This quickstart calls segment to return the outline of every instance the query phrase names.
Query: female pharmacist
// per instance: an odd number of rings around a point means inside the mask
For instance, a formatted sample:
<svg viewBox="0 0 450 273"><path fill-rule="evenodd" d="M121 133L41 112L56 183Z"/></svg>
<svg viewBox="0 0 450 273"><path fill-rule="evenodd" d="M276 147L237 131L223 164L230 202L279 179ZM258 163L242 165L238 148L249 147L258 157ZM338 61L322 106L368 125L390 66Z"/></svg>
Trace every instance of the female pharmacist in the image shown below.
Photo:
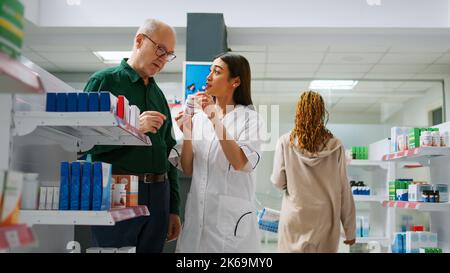
<svg viewBox="0 0 450 273"><path fill-rule="evenodd" d="M327 114L322 97L317 93L310 91L303 93L297 104L294 129L289 133L280 137L277 144L274 159L274 165L271 180L279 188L285 190L282 203L279 226L278 251L283 252L337 252L341 225L342 221L346 239L343 243L351 245L355 242L355 208L346 173L346 162L344 145L325 127L325 118Z"/></svg>
<svg viewBox="0 0 450 273"><path fill-rule="evenodd" d="M215 59L211 67L211 71L207 78L206 92L202 92L196 95L195 100L202 110L192 116L185 113L179 113L176 119L184 135L180 161L183 172L187 175L192 175L192 181L186 204L185 221L177 246L177 252L258 252L260 243L255 204L255 184L254 170L260 160L260 148L262 143L263 123L256 112L251 108L252 103L250 87L251 77L249 62L240 55L225 53Z"/></svg>

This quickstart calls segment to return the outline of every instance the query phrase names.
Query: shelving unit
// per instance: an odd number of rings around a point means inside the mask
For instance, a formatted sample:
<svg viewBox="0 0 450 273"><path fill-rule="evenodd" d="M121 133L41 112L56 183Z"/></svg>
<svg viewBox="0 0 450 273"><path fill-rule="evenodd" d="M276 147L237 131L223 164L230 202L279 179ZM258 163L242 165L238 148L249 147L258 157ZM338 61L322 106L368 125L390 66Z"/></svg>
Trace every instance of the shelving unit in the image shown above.
<svg viewBox="0 0 450 273"><path fill-rule="evenodd" d="M109 226L113 225L117 222L143 216L150 216L149 209L145 206L138 206L136 207L132 207L120 209L114 209L107 211L70 211L48 210L22 210L20 216L20 221L31 226L40 224L41 225L92 225Z"/></svg>
<svg viewBox="0 0 450 273"><path fill-rule="evenodd" d="M399 152L388 154L383 156L383 161L400 161L417 162L426 161L440 157L446 157L450 156L450 147L421 147Z"/></svg>
<svg viewBox="0 0 450 273"><path fill-rule="evenodd" d="M30 94L39 94L47 92L74 92L75 90L51 74L22 57L13 61L0 52L0 121L4 126L4 130L0 130L0 169L21 171L38 173L42 182L58 181L58 166L61 161L72 161L77 159L77 152L82 152L90 149L95 145L148 146L152 144L149 137L111 113L105 112L63 113L50 113L41 111L45 108L44 96L30 96ZM37 247L28 251L37 251L66 252L66 243L75 239L75 225L102 225L109 226L114 225L118 222L137 217L144 217L151 214L145 205L132 208L116 209L104 211L21 211L19 220L20 224L0 228L0 252L7 252L23 246L32 246ZM50 182L47 186L56 186L54 182ZM38 241L46 242L38 245Z"/></svg>
<svg viewBox="0 0 450 273"><path fill-rule="evenodd" d="M389 238L387 237L357 237L356 240L357 243L367 243L373 241L377 241L381 243L382 244L388 244L389 242Z"/></svg>
<svg viewBox="0 0 450 273"><path fill-rule="evenodd" d="M357 202L374 202L379 203L381 204L386 198L380 195L369 195L371 196L363 195L353 195L354 201Z"/></svg>
<svg viewBox="0 0 450 273"><path fill-rule="evenodd" d="M357 216L368 216L370 223L369 237L356 237L356 243L368 243L373 241L380 242L381 252L389 252L389 239L386 230L388 215L387 217L386 209L382 207L382 202L387 199L386 181L388 180L390 170L389 168L392 163L381 160L381 154L380 158L369 158L368 160L351 160L347 166L347 173L349 180L362 181L368 186L370 186L372 195L352 195L355 202ZM370 157L372 148L369 145L369 157ZM387 143L385 146L388 147Z"/></svg>
<svg viewBox="0 0 450 273"><path fill-rule="evenodd" d="M0 52L0 83L1 81L0 93L10 93L14 94L19 93L28 93L30 94L43 93L44 89L39 75L29 68L17 60L12 59L5 54Z"/></svg>
<svg viewBox="0 0 450 273"><path fill-rule="evenodd" d="M82 112L66 113L44 112L16 112L14 115L15 129L15 135L20 136L33 133L45 138L50 143L58 143L66 150L80 152L89 150L95 145L134 145L147 146L152 145L149 137L127 123L113 114L108 112Z"/></svg>
<svg viewBox="0 0 450 273"><path fill-rule="evenodd" d="M377 160L352 160L349 165L351 168L351 166L370 167L375 167L384 168L384 169L388 168L388 164L386 162Z"/></svg>
<svg viewBox="0 0 450 273"><path fill-rule="evenodd" d="M36 244L36 239L34 234L32 230L25 224L18 224L20 225L15 225L0 227L0 250L4 250L12 248L27 247L32 246Z"/></svg>
<svg viewBox="0 0 450 273"><path fill-rule="evenodd" d="M383 201L383 206L386 207L396 208L407 209L412 209L422 211L444 211L450 212L450 203L437 203L419 202L397 201Z"/></svg>

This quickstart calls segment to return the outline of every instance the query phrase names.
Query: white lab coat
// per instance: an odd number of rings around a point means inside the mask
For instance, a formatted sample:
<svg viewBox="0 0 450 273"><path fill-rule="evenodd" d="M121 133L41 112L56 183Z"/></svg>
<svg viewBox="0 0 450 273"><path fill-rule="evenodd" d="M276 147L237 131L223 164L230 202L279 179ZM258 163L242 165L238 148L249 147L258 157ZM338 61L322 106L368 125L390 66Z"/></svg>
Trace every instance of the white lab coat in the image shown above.
<svg viewBox="0 0 450 273"><path fill-rule="evenodd" d="M265 132L264 124L255 110L238 104L235 109L227 114L222 121L229 135L233 137L246 155L249 162L242 171L236 171L227 160L211 123L203 112L193 115L193 171L191 187L187 199L185 213L185 222L177 244L177 252L200 252L209 253L214 252L218 253L229 252L260 252L260 237L257 220L255 201L256 184L254 170L260 161L261 147Z"/></svg>

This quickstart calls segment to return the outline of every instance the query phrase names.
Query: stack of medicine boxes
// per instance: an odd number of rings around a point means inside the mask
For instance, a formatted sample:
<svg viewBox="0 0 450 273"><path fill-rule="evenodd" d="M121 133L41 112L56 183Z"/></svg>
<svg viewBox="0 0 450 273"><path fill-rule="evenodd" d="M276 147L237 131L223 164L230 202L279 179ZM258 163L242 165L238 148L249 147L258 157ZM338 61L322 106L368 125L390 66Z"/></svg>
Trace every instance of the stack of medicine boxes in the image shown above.
<svg viewBox="0 0 450 273"><path fill-rule="evenodd" d="M116 97L109 92L105 92L73 92L67 93L63 92L55 93L47 93L46 104L46 112L110 112L117 116L131 125L132 127L139 128L139 123L140 109L134 105L129 106L129 101L123 96Z"/></svg>

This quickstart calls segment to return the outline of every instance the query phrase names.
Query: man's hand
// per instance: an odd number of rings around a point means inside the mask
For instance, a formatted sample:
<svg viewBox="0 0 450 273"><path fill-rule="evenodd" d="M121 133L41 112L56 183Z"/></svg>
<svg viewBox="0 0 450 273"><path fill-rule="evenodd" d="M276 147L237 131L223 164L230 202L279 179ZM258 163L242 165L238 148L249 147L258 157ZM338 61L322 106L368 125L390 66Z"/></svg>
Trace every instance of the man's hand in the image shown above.
<svg viewBox="0 0 450 273"><path fill-rule="evenodd" d="M353 239L351 240L346 240L345 239L344 244L351 246L351 245L355 244L356 240L357 239Z"/></svg>
<svg viewBox="0 0 450 273"><path fill-rule="evenodd" d="M170 214L169 217L169 225L167 235L167 241L169 242L173 240L177 239L181 231L181 221L179 216L175 214Z"/></svg>
<svg viewBox="0 0 450 273"><path fill-rule="evenodd" d="M151 132L152 133L156 133L163 124L166 119L166 116L156 111L144 111L140 116L139 123L140 121L140 131L143 133Z"/></svg>

